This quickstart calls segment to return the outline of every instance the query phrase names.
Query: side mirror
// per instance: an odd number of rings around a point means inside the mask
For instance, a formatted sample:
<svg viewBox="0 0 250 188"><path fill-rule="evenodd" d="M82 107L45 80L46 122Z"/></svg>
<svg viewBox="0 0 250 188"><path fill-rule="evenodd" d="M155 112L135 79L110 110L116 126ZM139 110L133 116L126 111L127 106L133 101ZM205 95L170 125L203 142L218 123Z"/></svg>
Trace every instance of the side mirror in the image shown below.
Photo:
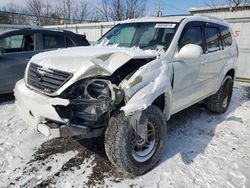
<svg viewBox="0 0 250 188"><path fill-rule="evenodd" d="M202 48L198 45L192 44L188 44L184 46L180 49L180 50L178 54L175 55L175 59L176 61L187 60L193 60L197 59L201 56L203 52Z"/></svg>

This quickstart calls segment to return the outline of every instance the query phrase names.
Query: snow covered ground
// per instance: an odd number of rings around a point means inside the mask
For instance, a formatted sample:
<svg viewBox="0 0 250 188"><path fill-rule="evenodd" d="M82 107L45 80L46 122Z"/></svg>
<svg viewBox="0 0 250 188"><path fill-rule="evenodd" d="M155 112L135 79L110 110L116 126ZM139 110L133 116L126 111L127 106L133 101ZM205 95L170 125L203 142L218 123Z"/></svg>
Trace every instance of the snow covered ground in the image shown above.
<svg viewBox="0 0 250 188"><path fill-rule="evenodd" d="M227 112L222 115L215 115L210 113L205 110L202 104L195 105L173 116L168 123L168 136L161 160L156 168L145 175L140 177L128 177L119 173L109 162L106 157L103 148L102 138L93 140L82 140L78 141L71 139L60 139L48 140L43 136L36 133L21 120L16 116L14 101L4 102L0 103L0 187L96 187L179 187L250 187L250 84L235 83L234 92L231 104Z"/></svg>

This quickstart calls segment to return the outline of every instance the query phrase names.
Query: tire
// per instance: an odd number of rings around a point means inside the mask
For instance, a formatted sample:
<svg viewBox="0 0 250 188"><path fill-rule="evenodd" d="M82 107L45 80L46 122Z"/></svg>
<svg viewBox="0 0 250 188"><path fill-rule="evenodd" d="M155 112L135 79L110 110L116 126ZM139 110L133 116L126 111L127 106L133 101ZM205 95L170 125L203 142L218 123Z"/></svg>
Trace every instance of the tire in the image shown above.
<svg viewBox="0 0 250 188"><path fill-rule="evenodd" d="M160 154L162 150L164 144L166 133L166 121L162 112L158 107L152 105L142 112L142 118L148 118L148 130L148 135L152 135L152 127L154 127L155 141L152 141L153 136L148 138L148 140L152 139L152 140L148 142L148 148L143 151L140 151L142 145L136 145L138 137L133 127L132 126L128 117L126 117L122 111L116 112L110 119L109 124L106 130L105 135L105 149L107 156L112 163L122 171L136 176L141 175L145 173L154 167L160 158ZM141 154L144 152L146 156L142 157L137 153ZM147 156L145 150L146 151L151 151ZM154 145L150 145L149 143L154 143ZM151 148L153 150L148 150Z"/></svg>
<svg viewBox="0 0 250 188"><path fill-rule="evenodd" d="M232 95L233 87L234 82L231 76L226 76L220 88L217 92L217 93L207 98L205 101L206 106L209 111L215 113L220 114L226 112L230 103Z"/></svg>

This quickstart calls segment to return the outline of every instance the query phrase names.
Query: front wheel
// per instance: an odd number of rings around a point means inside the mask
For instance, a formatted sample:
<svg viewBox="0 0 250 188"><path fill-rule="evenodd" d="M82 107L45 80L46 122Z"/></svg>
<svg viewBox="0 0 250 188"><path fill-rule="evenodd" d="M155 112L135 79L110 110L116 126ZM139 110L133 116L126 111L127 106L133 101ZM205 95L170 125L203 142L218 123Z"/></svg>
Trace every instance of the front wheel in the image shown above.
<svg viewBox="0 0 250 188"><path fill-rule="evenodd" d="M159 108L155 106L151 106L142 112L142 118L147 118L146 133L146 139L141 138L135 131L128 117L126 117L122 111L118 112L113 115L110 120L107 128L105 134L105 147L106 153L110 161L116 166L123 171L127 172L134 175L141 175L145 173L154 167L159 160L161 151L164 144L166 132L166 122L163 114Z"/></svg>

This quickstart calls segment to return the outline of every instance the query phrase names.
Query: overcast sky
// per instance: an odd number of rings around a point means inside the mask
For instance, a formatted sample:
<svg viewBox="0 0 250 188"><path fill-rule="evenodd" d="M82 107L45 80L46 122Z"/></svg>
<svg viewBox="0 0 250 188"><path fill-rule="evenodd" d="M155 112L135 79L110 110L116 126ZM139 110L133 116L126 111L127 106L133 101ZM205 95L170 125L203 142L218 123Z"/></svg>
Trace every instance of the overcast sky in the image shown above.
<svg viewBox="0 0 250 188"><path fill-rule="evenodd" d="M187 14L189 9L191 8L198 7L206 6L206 3L210 1L208 0L166 0L162 0L160 1L161 3L162 11L164 15L169 14ZM147 0L148 3L146 4L148 5L147 9L147 13L150 14L152 11L153 13L157 4L158 4L159 0ZM24 4L26 0L12 0L12 3L13 2L20 5L24 5ZM100 0L84 0L86 1L93 5L97 5ZM11 0L0 0L0 6L3 6L9 3ZM215 0L216 3L220 3L224 2L224 0ZM59 1L61 0L54 0L51 2ZM78 0L81 1L85 1L83 0Z"/></svg>

